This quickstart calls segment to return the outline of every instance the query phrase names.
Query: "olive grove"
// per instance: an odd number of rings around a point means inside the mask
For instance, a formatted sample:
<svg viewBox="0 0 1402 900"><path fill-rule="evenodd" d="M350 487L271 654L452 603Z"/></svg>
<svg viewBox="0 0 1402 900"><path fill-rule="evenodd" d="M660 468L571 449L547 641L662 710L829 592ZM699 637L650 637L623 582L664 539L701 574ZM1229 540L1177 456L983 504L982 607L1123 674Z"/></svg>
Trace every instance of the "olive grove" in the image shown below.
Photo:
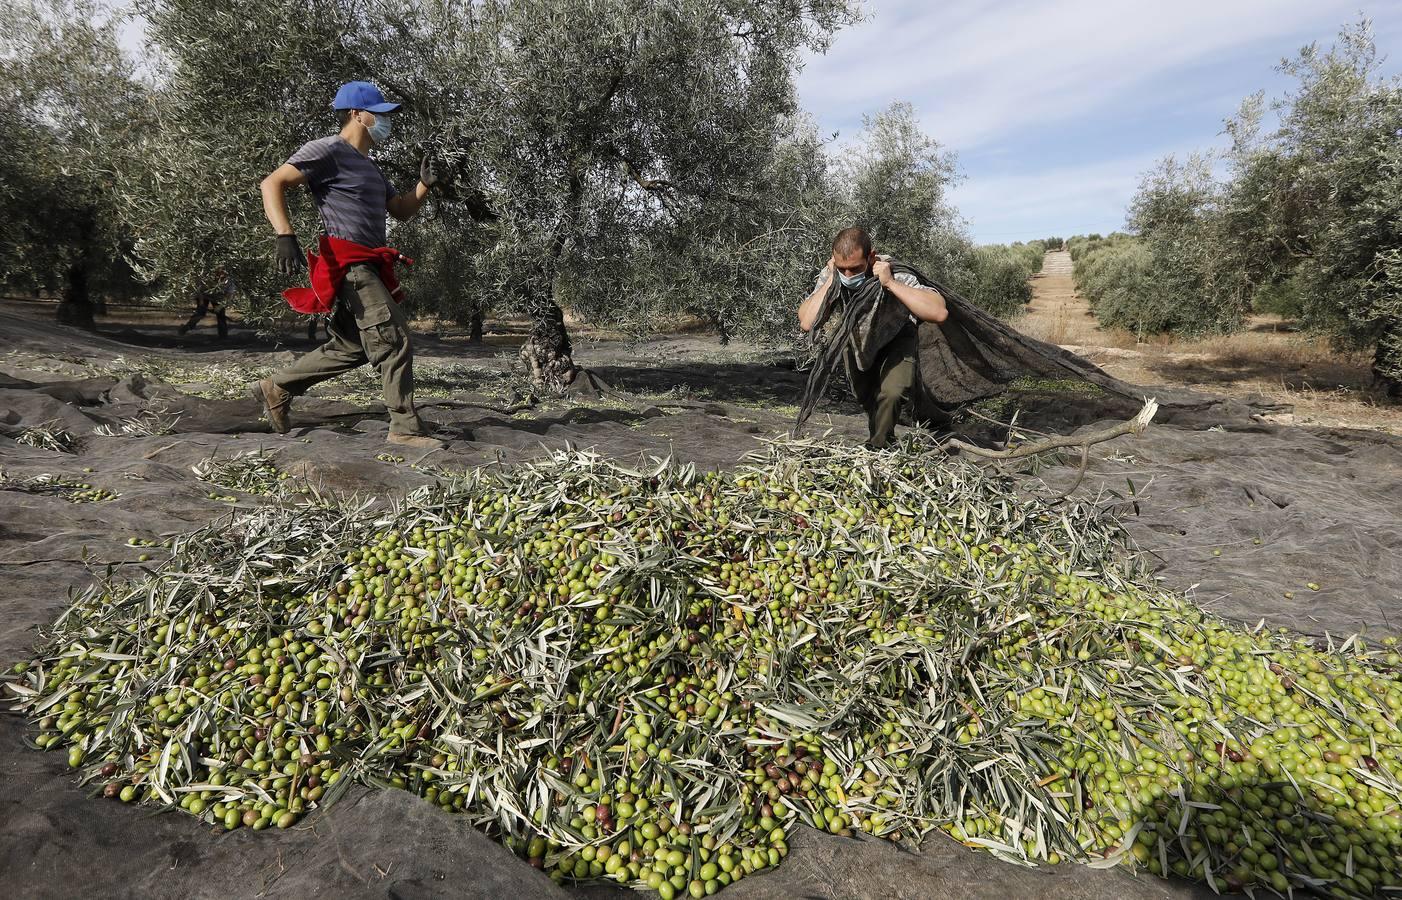
<svg viewBox="0 0 1402 900"><path fill-rule="evenodd" d="M5 135L4 153L0 153L0 282L10 288L52 292L59 296L58 321L91 329L96 296L133 288L123 251L130 239L113 190L113 176L120 159L148 128L146 90L117 44L117 20L86 0L46 0L36 3L2 0L0 10L6 27L0 31L0 133Z"/></svg>
<svg viewBox="0 0 1402 900"><path fill-rule="evenodd" d="M434 258L409 284L421 308L469 321L489 307L530 316L534 325L523 355L536 382L563 389L577 374L562 313L637 330L672 309L702 314L724 333L745 327L758 298L777 299L798 245L812 237L813 180L822 174L817 144L801 122L792 77L803 47L819 48L855 14L846 1L735 0L723 3L458 2L239 0L211 7L186 0L150 0L143 6L154 51L166 67L153 101L161 126L119 181L136 237L136 254L172 285L190 286L218 265L234 271L253 314L276 310L279 281L266 263L271 241L255 186L302 142L336 130L328 102L341 81L369 78L404 106L391 139L375 155L400 190L413 185L422 153L435 152L451 174L448 187L423 218L392 228L391 240L407 252ZM314 212L306 201L292 209L299 233L314 234Z"/></svg>
<svg viewBox="0 0 1402 900"><path fill-rule="evenodd" d="M920 129L913 107L898 103L865 119L865 129L838 148L822 137L800 107L794 80L805 53L824 50L836 32L859 18L855 0L685 0L665 5L639 0L250 0L136 0L146 44L133 60L116 40L121 18L99 0L7 0L21 25L4 37L4 118L20 152L5 154L0 190L6 285L62 289L64 320L91 325L88 284L141 281L152 300L183 305L223 270L233 277L243 320L266 324L286 312L279 292L292 284L271 265L272 238L257 185L303 143L338 130L330 99L345 80L371 80L403 107L389 139L371 153L399 190L411 190L427 153L447 175L419 217L390 225L390 242L418 262L405 278L415 311L466 324L480 340L484 314L526 316L532 325L521 358L536 385L557 391L592 387L574 361L564 315L640 337L689 319L700 321L722 338L782 339L795 333L794 305L825 258L831 233L853 222L867 226L881 244L1003 316L1017 313L1028 297L1027 277L1040 266L1042 243L975 248L946 193L956 176L955 157ZM308 192L293 191L289 212L305 247L320 227Z"/></svg>
<svg viewBox="0 0 1402 900"><path fill-rule="evenodd" d="M1308 46L1281 66L1295 87L1271 106L1280 125L1269 133L1261 126L1268 108L1263 95L1251 96L1225 125L1230 147L1218 154L1166 160L1145 177L1128 214L1134 238L1071 243L1079 280L1102 322L1144 333L1167 331L1188 334L1232 331L1253 311L1278 312L1297 319L1305 330L1329 337L1341 348L1372 348L1374 381L1388 394L1402 394L1402 273L1398 258L1402 241L1402 78L1386 75L1368 22L1346 28L1331 47Z"/></svg>

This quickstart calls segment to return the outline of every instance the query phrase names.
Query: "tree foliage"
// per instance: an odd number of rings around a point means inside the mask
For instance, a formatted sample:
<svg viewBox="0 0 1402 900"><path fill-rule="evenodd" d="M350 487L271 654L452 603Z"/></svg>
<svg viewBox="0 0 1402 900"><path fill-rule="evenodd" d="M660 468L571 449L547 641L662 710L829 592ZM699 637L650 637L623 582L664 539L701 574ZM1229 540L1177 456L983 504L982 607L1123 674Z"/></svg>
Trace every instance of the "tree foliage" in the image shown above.
<svg viewBox="0 0 1402 900"><path fill-rule="evenodd" d="M1341 34L1338 44L1326 51L1311 45L1282 67L1299 82L1296 91L1281 104L1281 127L1262 152L1269 178L1274 235L1296 263L1282 268L1299 281L1304 326L1352 346L1374 346L1377 350L1375 373L1397 389L1402 378L1402 284L1396 264L1397 249L1402 246L1402 77L1384 78L1370 28L1364 23Z"/></svg>
<svg viewBox="0 0 1402 900"><path fill-rule="evenodd" d="M1102 323L1118 325L1139 334L1161 330L1161 324L1169 315L1161 306L1168 295L1155 291L1153 284L1153 257L1143 240L1119 233L1106 239L1084 240L1073 238L1070 244L1075 266L1075 281L1078 291L1087 298L1095 315Z"/></svg>
<svg viewBox="0 0 1402 900"><path fill-rule="evenodd" d="M1140 335L1168 331L1189 335L1230 332L1239 328L1250 308L1250 287L1240 263L1224 250L1233 238L1224 230L1228 222L1222 210L1222 190L1213 180L1211 156L1196 154L1182 163L1170 156L1144 177L1129 210L1129 226L1141 236L1153 262L1146 291L1104 308L1102 323L1128 329Z"/></svg>
<svg viewBox="0 0 1402 900"><path fill-rule="evenodd" d="M725 333L755 324L746 311L776 300L801 235L812 231L813 183L823 170L814 141L802 128L792 78L804 48L823 48L833 31L854 15L846 0L796 3L789 0L684 1L666 4L627 0L603 4L586 0L490 0L478 3L443 3L427 20L439 40L431 71L472 86L472 91L435 98L434 128L450 159L470 161L488 172L488 194L500 217L491 254L497 290L547 324L552 310L564 306L588 320L643 330L660 316L679 310L701 313ZM568 378L568 360L540 359L548 380Z"/></svg>
<svg viewBox="0 0 1402 900"><path fill-rule="evenodd" d="M833 226L859 225L867 229L879 251L889 253L946 282L965 284L972 278L972 245L965 233L962 221L946 196L957 175L954 155L921 129L914 109L909 103L897 102L877 114L863 117L864 130L836 161L833 174L837 205Z"/></svg>
<svg viewBox="0 0 1402 900"><path fill-rule="evenodd" d="M850 0L688 0L663 5L640 0L433 0L230 0L212 7L189 0L147 0L142 8L165 73L154 102L161 125L119 180L126 214L136 224L138 256L176 292L221 265L233 270L254 313L278 310L279 283L267 263L270 239L256 186L302 142L336 131L328 101L343 80L370 79L406 105L389 143L373 153L401 190L413 186L421 152L433 148L453 172L448 194L415 222L391 227L392 242L427 259L407 281L421 307L464 320L490 308L533 315L556 343L545 380L567 381L573 368L558 320L562 306L587 320L641 331L672 311L699 313L725 333L758 328L796 268L795 251L815 237L824 161L798 110L792 79L804 49L823 49L834 30L855 17ZM299 202L291 211L305 242L317 229L311 203Z"/></svg>
<svg viewBox="0 0 1402 900"><path fill-rule="evenodd" d="M144 119L146 90L117 43L117 20L103 7L87 0L4 0L0 7L6 26L0 37L0 132L6 135L5 153L0 153L0 282L12 288L60 291L60 320L92 327L91 291L132 287L121 253L127 235L111 187L115 161L149 123Z"/></svg>
<svg viewBox="0 0 1402 900"><path fill-rule="evenodd" d="M700 317L725 340L737 335L764 342L791 337L795 326L793 312L795 288L807 285L816 267L822 264L832 212L830 183L827 178L827 159L813 129L799 119L763 164L745 202L723 201L665 233L663 241L649 243L648 252L658 254L652 263L632 267L639 277L635 287L623 293L626 326L635 334L654 332L666 322L682 315Z"/></svg>
<svg viewBox="0 0 1402 900"><path fill-rule="evenodd" d="M1024 244L979 246L972 251L971 268L971 280L960 287L965 294L985 310L1000 317L1011 318L1021 313L1032 298L1030 277L1041 270L1045 253L1044 245L1039 241Z"/></svg>
<svg viewBox="0 0 1402 900"><path fill-rule="evenodd" d="M1305 329L1332 337L1340 346L1376 348L1374 374L1391 392L1402 393L1402 288L1396 256L1402 244L1402 78L1384 76L1368 22L1345 29L1330 49L1311 44L1280 67L1296 81L1294 89L1274 104L1281 125L1268 135L1260 132L1267 104L1260 93L1247 99L1225 127L1232 146L1219 157L1195 157L1182 165L1169 158L1146 176L1130 209L1130 225L1139 235L1143 246L1070 242L1079 273L1103 322L1136 330L1192 333L1231 330L1253 309L1297 314ZM1213 178L1212 166L1222 162L1226 178Z"/></svg>

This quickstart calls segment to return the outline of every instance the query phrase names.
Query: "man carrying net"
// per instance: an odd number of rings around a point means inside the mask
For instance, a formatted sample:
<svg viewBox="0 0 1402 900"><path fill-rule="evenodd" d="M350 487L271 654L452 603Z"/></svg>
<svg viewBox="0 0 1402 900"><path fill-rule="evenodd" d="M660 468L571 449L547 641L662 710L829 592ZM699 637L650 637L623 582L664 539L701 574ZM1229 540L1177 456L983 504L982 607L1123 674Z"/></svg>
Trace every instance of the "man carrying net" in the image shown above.
<svg viewBox="0 0 1402 900"><path fill-rule="evenodd" d="M885 293L900 303L907 315L894 336L872 354L865 357L855 342L848 341L844 349L844 360L852 389L868 418L868 449L885 448L892 440L901 405L916 382L917 323L923 322L943 323L949 316L943 297L936 289L923 285L911 271L894 271L889 256L875 254L869 234L860 227L851 227L837 233L828 265L820 272L813 292L797 310L802 331L811 332L824 308L824 300L835 292L855 304L859 298Z"/></svg>
<svg viewBox="0 0 1402 900"><path fill-rule="evenodd" d="M831 260L818 277L816 287L798 308L799 327L821 344L801 399L794 431L798 433L822 397L839 361L844 363L853 391L868 416L869 450L890 445L903 401L910 404L912 421L932 427L951 427L954 413L967 404L998 394L1019 377L1084 380L1121 397L1138 400L1143 391L1112 377L1085 360L1054 345L1027 337L907 263L874 252L869 234L859 226L841 230L834 239Z"/></svg>

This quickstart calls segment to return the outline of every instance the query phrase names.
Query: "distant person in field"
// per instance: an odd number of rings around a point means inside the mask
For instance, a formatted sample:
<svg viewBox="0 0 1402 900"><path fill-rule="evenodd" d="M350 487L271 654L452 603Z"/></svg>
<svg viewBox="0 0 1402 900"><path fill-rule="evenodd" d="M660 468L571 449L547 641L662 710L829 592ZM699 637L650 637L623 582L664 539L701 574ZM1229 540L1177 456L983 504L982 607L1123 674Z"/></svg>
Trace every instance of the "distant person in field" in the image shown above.
<svg viewBox="0 0 1402 900"><path fill-rule="evenodd" d="M283 292L298 311L330 313L328 341L287 368L259 382L254 391L276 432L285 433L291 428L290 401L318 383L370 362L380 370L390 422L388 443L433 450L444 445L427 434L414 406L412 348L406 316L397 302L403 297L393 271L400 254L386 246L386 213L403 222L416 214L441 176L427 155L422 162L419 182L409 194L398 193L368 154L371 146L384 146L400 104L388 102L379 89L365 81L343 84L331 104L339 115L340 134L307 142L260 184L265 212L277 236L275 254L279 272L293 276L311 262L311 287ZM304 183L310 190L324 225L318 252L305 258L287 213L286 191Z"/></svg>
<svg viewBox="0 0 1402 900"><path fill-rule="evenodd" d="M799 327L807 334L838 306L849 306L861 299L869 300L873 314L879 306L877 295L882 293L900 302L905 319L893 323L894 336L868 351L852 340L843 351L849 382L868 419L869 438L866 445L869 449L885 448L892 441L902 405L917 382L917 325L921 322L942 323L949 317L944 298L937 289L922 284L918 277L890 258L875 252L869 234L859 226L841 230L833 240L831 260L818 274L813 292L798 306Z"/></svg>
<svg viewBox="0 0 1402 900"><path fill-rule="evenodd" d="M234 292L233 280L221 266L215 270L211 283L196 293L196 308L188 321L178 329L178 334L183 336L195 328L206 315L213 311L216 318L217 334L220 341L226 340L228 333L227 308Z"/></svg>

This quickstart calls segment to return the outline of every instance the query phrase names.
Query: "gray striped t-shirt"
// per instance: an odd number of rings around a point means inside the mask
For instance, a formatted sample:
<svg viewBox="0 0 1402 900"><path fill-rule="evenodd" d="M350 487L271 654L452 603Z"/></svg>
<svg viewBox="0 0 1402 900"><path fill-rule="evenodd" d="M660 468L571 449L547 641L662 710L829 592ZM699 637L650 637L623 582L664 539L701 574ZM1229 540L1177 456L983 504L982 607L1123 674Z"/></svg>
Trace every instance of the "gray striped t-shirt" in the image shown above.
<svg viewBox="0 0 1402 900"><path fill-rule="evenodd" d="M373 248L386 245L386 202L397 194L377 165L338 134L306 143L286 161L305 175L327 234Z"/></svg>

